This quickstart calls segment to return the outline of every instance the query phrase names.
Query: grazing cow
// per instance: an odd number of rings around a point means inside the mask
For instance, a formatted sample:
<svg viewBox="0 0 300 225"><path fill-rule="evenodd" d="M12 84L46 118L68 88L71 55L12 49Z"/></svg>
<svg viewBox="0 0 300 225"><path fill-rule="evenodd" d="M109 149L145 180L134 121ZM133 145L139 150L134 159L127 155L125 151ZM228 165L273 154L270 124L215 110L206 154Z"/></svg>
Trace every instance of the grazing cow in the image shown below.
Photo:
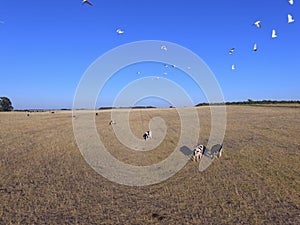
<svg viewBox="0 0 300 225"><path fill-rule="evenodd" d="M206 147L202 145L198 145L194 148L193 152L193 156L192 154L191 160L196 161L197 161L202 158L203 155Z"/></svg>
<svg viewBox="0 0 300 225"><path fill-rule="evenodd" d="M211 158L214 158L214 156L217 156L217 158L220 158L222 154L223 148L222 150L222 146L221 144L217 144L213 146L210 152L211 152Z"/></svg>
<svg viewBox="0 0 300 225"><path fill-rule="evenodd" d="M222 154L222 150L223 152L222 146L220 150L217 154L217 158L220 158Z"/></svg>
<svg viewBox="0 0 300 225"><path fill-rule="evenodd" d="M113 120L112 119L109 123L109 125L115 124L117 123Z"/></svg>
<svg viewBox="0 0 300 225"><path fill-rule="evenodd" d="M150 130L148 131L146 131L143 135L144 140L146 141L147 139L151 139L152 137L152 131Z"/></svg>

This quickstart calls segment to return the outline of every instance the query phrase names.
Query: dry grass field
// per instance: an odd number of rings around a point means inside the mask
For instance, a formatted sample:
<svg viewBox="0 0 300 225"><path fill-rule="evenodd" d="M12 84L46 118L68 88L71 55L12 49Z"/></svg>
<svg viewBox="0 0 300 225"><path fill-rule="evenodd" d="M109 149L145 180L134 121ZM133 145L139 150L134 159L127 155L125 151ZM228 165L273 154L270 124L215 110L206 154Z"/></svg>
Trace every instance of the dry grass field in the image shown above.
<svg viewBox="0 0 300 225"><path fill-rule="evenodd" d="M300 224L300 106L269 107L235 106L227 106L227 127L223 144L224 153L220 159L215 160L205 172L199 172L198 167L199 163L190 162L170 179L154 185L138 187L121 185L110 181L96 173L86 162L79 151L73 134L72 113L63 111L30 113L20 112L0 113L0 224ZM139 138L148 127L150 118L157 116L163 118L168 128L164 141L155 149L145 152L133 151L121 144L115 136L112 127L107 124L111 119L109 110L99 111L95 118L100 138L112 155L124 162L136 165L149 165L160 161L168 156L176 145L180 134L180 124L179 117L175 109L147 109L143 110L132 110L130 116L132 132ZM210 107L199 107L198 111L201 124L199 142L207 144L210 130Z"/></svg>

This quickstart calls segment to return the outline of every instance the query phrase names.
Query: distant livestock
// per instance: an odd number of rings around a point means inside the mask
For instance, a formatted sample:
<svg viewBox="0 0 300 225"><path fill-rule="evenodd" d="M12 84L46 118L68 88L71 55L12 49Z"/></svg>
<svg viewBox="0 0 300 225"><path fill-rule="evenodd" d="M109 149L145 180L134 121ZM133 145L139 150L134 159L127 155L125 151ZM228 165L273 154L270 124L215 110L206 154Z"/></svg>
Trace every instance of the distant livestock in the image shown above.
<svg viewBox="0 0 300 225"><path fill-rule="evenodd" d="M143 135L143 137L145 141L152 138L152 132L153 131L150 130L146 131Z"/></svg>
<svg viewBox="0 0 300 225"><path fill-rule="evenodd" d="M109 125L112 125L117 123L113 120L112 119L109 123Z"/></svg>

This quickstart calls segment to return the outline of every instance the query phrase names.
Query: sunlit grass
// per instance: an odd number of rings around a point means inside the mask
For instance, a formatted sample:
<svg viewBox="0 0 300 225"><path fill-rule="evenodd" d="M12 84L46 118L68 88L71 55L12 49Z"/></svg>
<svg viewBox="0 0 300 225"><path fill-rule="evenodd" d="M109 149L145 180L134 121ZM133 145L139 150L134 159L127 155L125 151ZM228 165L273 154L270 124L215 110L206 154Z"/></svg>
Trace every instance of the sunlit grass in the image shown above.
<svg viewBox="0 0 300 225"><path fill-rule="evenodd" d="M300 128L299 108L278 107L227 106L227 129L223 145L224 153L221 158L214 161L206 171L199 173L197 163L190 162L174 176L159 184L143 187L129 187L110 182L91 169L82 156L76 144L73 133L71 112L39 113L30 113L29 117L23 112L0 113L0 224L41 224L45 223L56 224L159 224L299 224L300 192L300 173L299 158L300 142L299 138ZM168 133L163 143L156 149L144 153L133 151L119 143L108 123L110 119L109 111L101 111L96 118L98 133L110 152L120 160L137 165L149 165L160 161L169 155L176 144L180 134L180 121L175 109L161 110L133 110L130 114L132 131L137 137L148 128L148 121L155 116L163 117L168 127ZM210 126L210 107L200 107L198 110L201 123L199 140L205 144L209 138Z"/></svg>

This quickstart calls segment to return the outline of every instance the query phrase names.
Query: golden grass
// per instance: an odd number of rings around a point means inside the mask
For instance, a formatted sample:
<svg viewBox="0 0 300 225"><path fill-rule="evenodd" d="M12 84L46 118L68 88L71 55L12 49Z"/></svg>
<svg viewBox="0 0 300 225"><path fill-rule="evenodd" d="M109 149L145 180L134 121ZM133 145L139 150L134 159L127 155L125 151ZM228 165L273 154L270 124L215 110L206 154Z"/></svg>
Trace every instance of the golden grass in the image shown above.
<svg viewBox="0 0 300 225"><path fill-rule="evenodd" d="M175 224L300 224L300 137L300 108L275 107L227 106L227 127L224 142L224 153L221 158L214 161L206 171L199 173L197 163L190 162L174 176L167 180L158 184L142 187L133 187L116 184L104 178L91 169L82 156L76 144L73 133L71 112L63 112L57 111L53 114L48 112L32 113L28 116L23 112L0 113L0 224ZM159 161L168 156L179 137L180 127L179 117L175 109L151 109L147 110L133 110L130 114L132 132L139 138L147 128L149 120L156 115L164 119L168 127L167 135L161 145L149 152L137 152L124 147L117 139L108 123L110 119L110 111L98 111L96 122L101 139L111 153L120 160L137 165L149 165ZM210 127L210 111L208 106L198 108L201 125L199 140L205 145L209 137Z"/></svg>

